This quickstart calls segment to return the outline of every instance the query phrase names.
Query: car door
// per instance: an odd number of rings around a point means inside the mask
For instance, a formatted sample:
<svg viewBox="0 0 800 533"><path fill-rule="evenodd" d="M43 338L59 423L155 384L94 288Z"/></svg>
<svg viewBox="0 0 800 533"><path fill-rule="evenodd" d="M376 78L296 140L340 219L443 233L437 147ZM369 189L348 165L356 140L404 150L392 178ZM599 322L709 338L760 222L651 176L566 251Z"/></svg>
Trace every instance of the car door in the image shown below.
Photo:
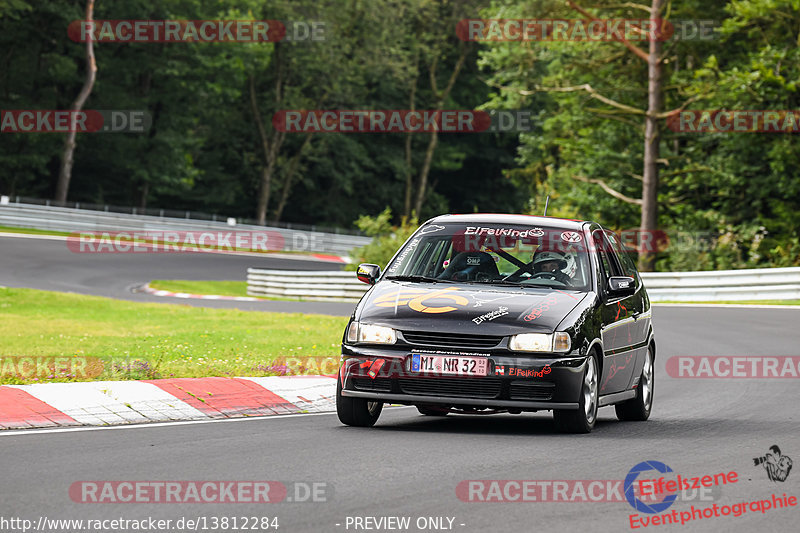
<svg viewBox="0 0 800 533"><path fill-rule="evenodd" d="M634 316L637 312L641 313L641 298L636 294L625 298L611 297L608 293L608 277L626 275L619 257L615 252L610 240L603 230L595 229L592 234L599 265L598 283L601 297L600 312L602 324L600 330L604 354L602 377L600 383L600 395L624 391L630 384L637 359L636 347L638 338L634 331L636 326Z"/></svg>
<svg viewBox="0 0 800 533"><path fill-rule="evenodd" d="M620 264L624 275L634 278L636 285L635 294L625 300L632 311L633 324L630 330L634 344L634 350L636 354L636 362L632 367L632 381L639 377L646 353L651 326L651 314L649 302L646 297L642 281L634 262L619 238L613 232L607 231L606 236Z"/></svg>

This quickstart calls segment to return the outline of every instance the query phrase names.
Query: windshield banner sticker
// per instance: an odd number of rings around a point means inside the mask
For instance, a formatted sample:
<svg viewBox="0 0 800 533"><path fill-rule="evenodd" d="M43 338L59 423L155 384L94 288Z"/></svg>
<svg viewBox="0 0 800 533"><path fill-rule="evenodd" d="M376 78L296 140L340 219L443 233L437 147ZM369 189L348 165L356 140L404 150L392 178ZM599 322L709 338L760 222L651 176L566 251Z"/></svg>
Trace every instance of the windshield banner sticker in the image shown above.
<svg viewBox="0 0 800 533"><path fill-rule="evenodd" d="M394 273L397 269L401 267L408 255L415 250L421 239L417 238L408 244L408 245L393 263L391 267L388 270L389 273Z"/></svg>
<svg viewBox="0 0 800 533"><path fill-rule="evenodd" d="M464 232L464 235L486 235L507 236L519 238L532 237L540 237L544 235L544 231L538 227L520 231L520 230L509 228L493 228L468 226Z"/></svg>

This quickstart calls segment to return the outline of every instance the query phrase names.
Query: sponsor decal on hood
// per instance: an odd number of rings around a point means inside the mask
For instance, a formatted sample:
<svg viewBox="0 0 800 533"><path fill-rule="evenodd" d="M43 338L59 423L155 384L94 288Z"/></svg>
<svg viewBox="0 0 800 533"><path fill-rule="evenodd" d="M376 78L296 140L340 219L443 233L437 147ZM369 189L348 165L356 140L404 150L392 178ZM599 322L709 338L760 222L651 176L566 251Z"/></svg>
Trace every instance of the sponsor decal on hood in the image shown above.
<svg viewBox="0 0 800 533"><path fill-rule="evenodd" d="M468 333L470 328L474 328L474 333L484 335L506 335L529 331L551 332L584 298L585 294L561 291L547 291L528 288L480 287L462 284L415 283L392 281L378 283L362 302L358 311L358 319L399 329L414 331L438 331L444 333ZM430 322L433 315L438 317L435 322Z"/></svg>

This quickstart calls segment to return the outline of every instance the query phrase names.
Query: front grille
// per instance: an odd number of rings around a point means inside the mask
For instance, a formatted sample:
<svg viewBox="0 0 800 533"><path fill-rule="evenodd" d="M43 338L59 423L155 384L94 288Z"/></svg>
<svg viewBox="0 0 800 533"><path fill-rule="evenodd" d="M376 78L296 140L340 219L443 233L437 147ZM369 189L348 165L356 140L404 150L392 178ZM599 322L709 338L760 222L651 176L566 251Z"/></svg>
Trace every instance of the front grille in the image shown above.
<svg viewBox="0 0 800 533"><path fill-rule="evenodd" d="M412 344L425 346L475 348L491 348L496 346L502 341L502 336L473 335L467 334L458 334L434 332L402 331L403 336L408 343Z"/></svg>
<svg viewBox="0 0 800 533"><path fill-rule="evenodd" d="M356 390L374 392L391 392L391 380L388 378L353 378L353 385Z"/></svg>
<svg viewBox="0 0 800 533"><path fill-rule="evenodd" d="M552 399L555 383L539 382L535 382L520 380L515 380L510 382L509 389L509 398L513 400L548 400Z"/></svg>
<svg viewBox="0 0 800 533"><path fill-rule="evenodd" d="M492 377L485 377L481 378L402 378L398 380L401 391L406 394L447 397L456 397L490 399L499 397L501 390L501 379Z"/></svg>

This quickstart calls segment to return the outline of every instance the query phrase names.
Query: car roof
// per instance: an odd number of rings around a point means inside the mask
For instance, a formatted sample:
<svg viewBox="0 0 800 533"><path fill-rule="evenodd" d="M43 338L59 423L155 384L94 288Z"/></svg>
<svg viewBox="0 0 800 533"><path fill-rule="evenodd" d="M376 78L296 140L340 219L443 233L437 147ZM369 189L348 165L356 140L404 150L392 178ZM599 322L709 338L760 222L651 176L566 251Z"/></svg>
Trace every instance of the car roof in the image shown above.
<svg viewBox="0 0 800 533"><path fill-rule="evenodd" d="M498 214L482 213L480 214L450 214L438 216L427 221L426 224L431 223L460 223L495 224L536 225L574 230L580 230L587 221L567 219L545 216L539 216L512 214Z"/></svg>

